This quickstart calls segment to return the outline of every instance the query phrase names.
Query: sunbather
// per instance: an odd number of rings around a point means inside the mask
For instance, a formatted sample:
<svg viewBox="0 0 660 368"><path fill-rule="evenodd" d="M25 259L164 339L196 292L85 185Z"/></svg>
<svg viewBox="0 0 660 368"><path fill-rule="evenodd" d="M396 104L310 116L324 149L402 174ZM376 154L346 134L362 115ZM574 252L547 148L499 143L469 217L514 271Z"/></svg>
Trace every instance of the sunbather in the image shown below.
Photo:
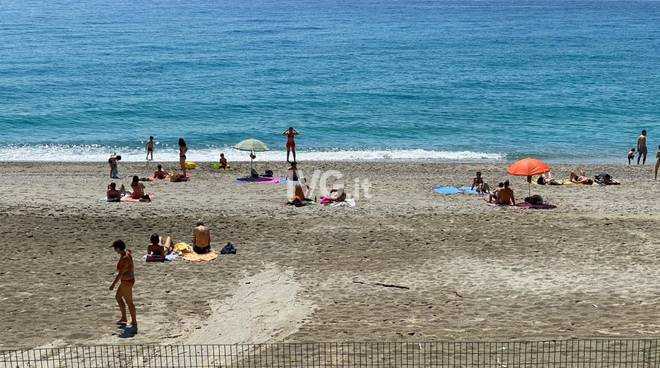
<svg viewBox="0 0 660 368"><path fill-rule="evenodd" d="M489 196L488 201L490 203L498 203L498 199L499 193L504 187L504 183L503 182L499 182L498 184L498 188L493 191Z"/></svg>
<svg viewBox="0 0 660 368"><path fill-rule="evenodd" d="M147 262L161 262L165 261L165 256L173 251L173 247L172 242L169 236L165 239L165 242L162 242L162 240L158 234L153 234L150 238L150 244L147 251Z"/></svg>
<svg viewBox="0 0 660 368"><path fill-rule="evenodd" d="M160 164L157 165L157 170L154 172L153 177L156 179L162 180L167 178L169 175L167 171L163 170L162 165Z"/></svg>
<svg viewBox="0 0 660 368"><path fill-rule="evenodd" d="M497 197L497 201L496 203L500 205L511 205L515 206L516 204L513 190L508 186L510 185L508 180L506 180L503 184L503 188L499 191Z"/></svg>
<svg viewBox="0 0 660 368"><path fill-rule="evenodd" d="M145 188L144 184L140 182L140 180L138 176L133 176L131 187L132 189L131 198L134 199L142 201L150 201L150 197L145 193Z"/></svg>
<svg viewBox="0 0 660 368"><path fill-rule="evenodd" d="M537 180L537 184L542 185L560 185L563 184L555 179L554 178L554 174L553 176L552 172L548 172L539 176Z"/></svg>
<svg viewBox="0 0 660 368"><path fill-rule="evenodd" d="M194 252L200 254L205 254L211 252L211 236L209 228L208 229L200 219L195 226L193 233L193 238L192 243Z"/></svg>
<svg viewBox="0 0 660 368"><path fill-rule="evenodd" d="M570 172L570 176L569 178L570 182L575 183L587 185L591 185L593 184L593 180L587 177L585 173L582 169L578 169L577 172Z"/></svg>
<svg viewBox="0 0 660 368"><path fill-rule="evenodd" d="M480 171L476 171L476 176L473 180L472 184L470 188L472 190L476 190L478 194L479 193L486 193L490 192L490 189L488 184L483 181L482 175Z"/></svg>
<svg viewBox="0 0 660 368"><path fill-rule="evenodd" d="M321 204L326 205L333 203L337 203L346 201L346 193L342 190L344 189L331 189L328 196L325 196L321 197L320 202Z"/></svg>
<svg viewBox="0 0 660 368"><path fill-rule="evenodd" d="M116 189L116 183L113 182L108 185L106 196L107 194L107 201L110 202L120 202L122 195L120 191Z"/></svg>

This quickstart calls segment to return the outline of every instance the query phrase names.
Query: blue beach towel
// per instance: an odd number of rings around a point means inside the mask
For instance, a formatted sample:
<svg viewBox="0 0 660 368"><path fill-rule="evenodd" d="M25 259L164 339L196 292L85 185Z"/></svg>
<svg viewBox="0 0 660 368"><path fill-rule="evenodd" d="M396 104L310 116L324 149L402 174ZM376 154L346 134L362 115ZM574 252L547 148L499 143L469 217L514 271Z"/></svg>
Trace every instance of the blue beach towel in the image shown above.
<svg viewBox="0 0 660 368"><path fill-rule="evenodd" d="M434 191L439 194L447 196L450 195L462 194L473 195L480 195L475 189L472 189L468 186L464 186L459 188L451 186L439 186L435 188L434 187Z"/></svg>

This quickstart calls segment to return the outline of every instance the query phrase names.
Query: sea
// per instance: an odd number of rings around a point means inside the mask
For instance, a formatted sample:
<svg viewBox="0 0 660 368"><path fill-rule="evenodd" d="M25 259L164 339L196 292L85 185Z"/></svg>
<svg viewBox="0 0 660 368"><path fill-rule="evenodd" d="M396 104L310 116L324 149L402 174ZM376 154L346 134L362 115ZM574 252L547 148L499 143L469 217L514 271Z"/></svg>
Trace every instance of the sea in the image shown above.
<svg viewBox="0 0 660 368"><path fill-rule="evenodd" d="M259 160L285 160L283 131L291 125L301 133L297 140L298 160L374 160L505 161L531 156L554 162L624 162L642 129L648 130L651 156L660 142L660 1L519 0L135 0L1 0L0 5L0 161L104 161L114 152L131 161L143 161L147 137L156 137L156 161L177 161L177 138L187 139L190 160L215 160L222 151L232 160L248 160L247 154L231 147L245 138L256 138L266 143L271 151L256 154Z"/></svg>

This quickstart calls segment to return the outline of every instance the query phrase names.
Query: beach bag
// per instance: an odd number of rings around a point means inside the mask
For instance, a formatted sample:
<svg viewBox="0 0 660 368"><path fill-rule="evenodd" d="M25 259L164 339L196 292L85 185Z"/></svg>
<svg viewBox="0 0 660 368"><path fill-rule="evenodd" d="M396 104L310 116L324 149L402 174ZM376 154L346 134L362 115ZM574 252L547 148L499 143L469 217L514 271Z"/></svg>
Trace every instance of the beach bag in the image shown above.
<svg viewBox="0 0 660 368"><path fill-rule="evenodd" d="M221 249L220 254L236 254L236 249L232 243L228 243Z"/></svg>
<svg viewBox="0 0 660 368"><path fill-rule="evenodd" d="M542 205L543 203L543 198L539 195L533 195L529 197L527 197L525 198L525 202L530 204L533 205Z"/></svg>
<svg viewBox="0 0 660 368"><path fill-rule="evenodd" d="M272 178L273 176L273 171L271 170L266 170L263 176L265 177Z"/></svg>

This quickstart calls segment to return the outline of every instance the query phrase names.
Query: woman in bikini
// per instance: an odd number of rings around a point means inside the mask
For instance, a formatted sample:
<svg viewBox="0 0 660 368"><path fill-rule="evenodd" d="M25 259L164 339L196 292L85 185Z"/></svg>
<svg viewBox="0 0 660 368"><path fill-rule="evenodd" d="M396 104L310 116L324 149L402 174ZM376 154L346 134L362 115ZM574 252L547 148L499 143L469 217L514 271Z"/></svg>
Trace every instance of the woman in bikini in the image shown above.
<svg viewBox="0 0 660 368"><path fill-rule="evenodd" d="M131 187L132 189L131 198L134 199L142 201L148 201L150 200L149 196L145 194L145 188L144 184L141 183L138 176L133 176Z"/></svg>
<svg viewBox="0 0 660 368"><path fill-rule="evenodd" d="M165 256L173 250L171 238L168 236L163 244L159 235L154 233L150 238L150 243L148 249L146 261L149 262L165 262Z"/></svg>
<svg viewBox="0 0 660 368"><path fill-rule="evenodd" d="M126 249L126 244L121 240L116 240L111 246L120 257L117 266L117 274L109 289L113 290L118 282L119 284L115 296L120 310L121 316L117 323L118 325L127 326L126 306L128 308L131 318L131 325L133 334L137 333L137 325L136 310L133 301L133 287L135 282L134 273L134 266L131 251Z"/></svg>
<svg viewBox="0 0 660 368"><path fill-rule="evenodd" d="M179 138L178 143L179 148L180 166L183 172L183 177L187 176L186 156L188 148L186 143L184 139L183 138Z"/></svg>
<svg viewBox="0 0 660 368"><path fill-rule="evenodd" d="M289 127L286 131L283 132L283 135L287 137L286 150L287 148L287 162L291 162L289 159L290 154L292 153L293 157L293 162L297 161L296 160L295 141L295 136L299 134L293 127Z"/></svg>

